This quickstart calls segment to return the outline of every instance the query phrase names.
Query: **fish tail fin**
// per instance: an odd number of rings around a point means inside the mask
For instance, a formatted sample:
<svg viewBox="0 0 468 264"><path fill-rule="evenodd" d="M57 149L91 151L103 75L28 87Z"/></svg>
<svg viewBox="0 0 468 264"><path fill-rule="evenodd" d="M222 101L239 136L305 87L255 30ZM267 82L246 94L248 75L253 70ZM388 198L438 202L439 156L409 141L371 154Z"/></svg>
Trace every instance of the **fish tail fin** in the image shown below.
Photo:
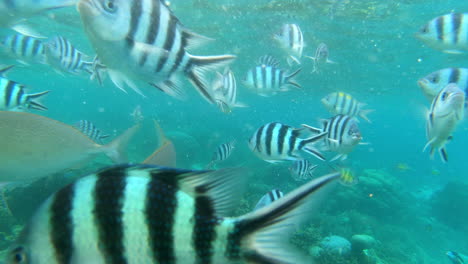
<svg viewBox="0 0 468 264"><path fill-rule="evenodd" d="M367 115L375 110L373 109L364 109L366 110L362 110L359 112L359 116L366 121L370 123L373 123L368 119Z"/></svg>
<svg viewBox="0 0 468 264"><path fill-rule="evenodd" d="M339 178L340 173L335 173L312 180L286 195L270 204L253 212L235 219L233 230L228 237L228 244L226 248L226 255L234 259L242 260L243 262L255 264L278 264L301 263L311 263L311 260L294 251L285 242L288 239L278 239L286 236L300 224L302 219L313 212L313 209L319 204L319 200L317 196L322 196L325 188L330 183Z"/></svg>
<svg viewBox="0 0 468 264"><path fill-rule="evenodd" d="M197 90L205 99L211 103L214 103L214 99L211 93L212 91L208 87L208 82L205 73L207 70L222 66L226 64L236 58L232 55L208 56L199 56L189 55L192 62L192 66L185 72L190 82L194 85Z"/></svg>
<svg viewBox="0 0 468 264"><path fill-rule="evenodd" d="M287 83L297 88L301 89L301 85L300 85L293 80L293 79L302 69L300 68L290 74L286 77Z"/></svg>
<svg viewBox="0 0 468 264"><path fill-rule="evenodd" d="M439 149L439 153L441 158L443 161L443 162L447 162L448 161L448 157L445 147L443 147Z"/></svg>
<svg viewBox="0 0 468 264"><path fill-rule="evenodd" d="M323 132L319 134L318 134L306 139L302 140L299 145L299 149L305 152L314 156L323 161L325 161L325 157L313 146L315 144L320 140L324 138L328 133L327 132Z"/></svg>
<svg viewBox="0 0 468 264"><path fill-rule="evenodd" d="M41 103L40 100L41 97L49 93L50 91L47 90L39 93L31 94L27 95L28 104L28 108L31 109L42 111L45 111L49 109Z"/></svg>
<svg viewBox="0 0 468 264"><path fill-rule="evenodd" d="M113 141L106 145L102 146L104 149L104 153L116 163L120 163L127 162L127 158L125 152L125 150L127 146L129 141L133 136L138 129L139 129L140 125L137 124L127 130Z"/></svg>

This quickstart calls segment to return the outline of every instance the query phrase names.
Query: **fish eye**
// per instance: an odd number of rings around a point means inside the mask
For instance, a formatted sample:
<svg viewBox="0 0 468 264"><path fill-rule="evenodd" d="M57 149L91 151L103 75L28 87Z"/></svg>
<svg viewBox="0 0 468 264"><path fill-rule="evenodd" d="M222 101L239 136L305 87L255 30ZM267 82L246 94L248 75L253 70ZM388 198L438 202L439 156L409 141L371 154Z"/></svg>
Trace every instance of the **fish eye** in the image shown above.
<svg viewBox="0 0 468 264"><path fill-rule="evenodd" d="M25 251L23 247L20 246L16 248L12 251L12 259L13 263L19 263L17 264L27 263L27 259Z"/></svg>
<svg viewBox="0 0 468 264"><path fill-rule="evenodd" d="M106 0L103 5L104 9L107 11L112 13L116 11L117 10L117 6L115 5L114 0Z"/></svg>
<svg viewBox="0 0 468 264"><path fill-rule="evenodd" d="M433 75L428 78L431 83L438 83L439 81L439 76L436 74Z"/></svg>
<svg viewBox="0 0 468 264"><path fill-rule="evenodd" d="M420 31L422 33L428 33L429 29L429 27L430 26L426 25L422 27Z"/></svg>
<svg viewBox="0 0 468 264"><path fill-rule="evenodd" d="M445 92L443 94L442 92L441 100L443 101L447 98L448 94L449 93Z"/></svg>

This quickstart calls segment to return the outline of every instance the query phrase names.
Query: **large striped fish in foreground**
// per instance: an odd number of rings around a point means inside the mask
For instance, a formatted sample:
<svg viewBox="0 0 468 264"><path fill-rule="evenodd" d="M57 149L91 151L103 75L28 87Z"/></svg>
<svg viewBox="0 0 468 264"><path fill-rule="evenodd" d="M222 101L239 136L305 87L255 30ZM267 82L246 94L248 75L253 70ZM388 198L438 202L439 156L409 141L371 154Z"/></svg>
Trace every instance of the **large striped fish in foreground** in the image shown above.
<svg viewBox="0 0 468 264"><path fill-rule="evenodd" d="M107 71L114 84L122 90L126 85L139 92L134 81L139 80L147 83L170 95L181 99L185 97L184 93L177 84L176 75L183 73L195 87L201 95L211 103L215 102L203 73L208 69L228 63L236 57L231 55L209 56L195 56L188 53L187 49L208 39L185 29L165 3L159 0L79 0L78 7L85 31L101 62L107 67Z"/></svg>
<svg viewBox="0 0 468 264"><path fill-rule="evenodd" d="M214 171L193 171L142 165L119 165L82 178L63 188L48 198L36 212L17 240L9 249L6 264L145 264L185 264L189 263L218 264L286 264L291 263L300 264L311 263L310 259L297 253L284 241L301 219L311 215L317 197L338 177L337 173L324 176L309 182L276 201L258 210L239 217L224 217L240 198L240 179L245 176L241 169L229 169Z"/></svg>
<svg viewBox="0 0 468 264"><path fill-rule="evenodd" d="M80 131L74 127L46 117L29 113L19 112L0 111L0 183L27 180L32 180L65 170L92 160L99 154L104 154L111 158L114 162L126 162L124 151L128 142L137 129L137 126L130 128L115 140L106 145L100 145L95 143Z"/></svg>
<svg viewBox="0 0 468 264"><path fill-rule="evenodd" d="M260 158L271 163L275 163L290 160L292 161L302 159L301 152L304 152L312 155L321 160L325 160L322 154L314 146L318 141L324 138L327 134L327 132L319 133L318 134L308 138L301 138L301 129L296 129L287 125L275 122L271 123L268 123L260 127L251 137L249 141L249 148Z"/></svg>
<svg viewBox="0 0 468 264"><path fill-rule="evenodd" d="M435 98L427 115L426 124L426 134L428 141L423 150L424 151L430 146L430 154L432 158L435 150L439 150L440 157L445 162L449 161L445 147L448 140L452 139L452 134L459 122L463 119L464 115L465 93L455 84L451 83L441 90Z"/></svg>
<svg viewBox="0 0 468 264"><path fill-rule="evenodd" d="M447 53L452 53L456 54L468 51L468 13L450 13L433 19L427 23L416 33L416 37L431 47Z"/></svg>
<svg viewBox="0 0 468 264"><path fill-rule="evenodd" d="M433 72L422 78L418 80L418 84L423 91L426 96L431 102L437 95L440 91L450 83L454 83L462 90L468 95L468 68L445 68L440 70Z"/></svg>

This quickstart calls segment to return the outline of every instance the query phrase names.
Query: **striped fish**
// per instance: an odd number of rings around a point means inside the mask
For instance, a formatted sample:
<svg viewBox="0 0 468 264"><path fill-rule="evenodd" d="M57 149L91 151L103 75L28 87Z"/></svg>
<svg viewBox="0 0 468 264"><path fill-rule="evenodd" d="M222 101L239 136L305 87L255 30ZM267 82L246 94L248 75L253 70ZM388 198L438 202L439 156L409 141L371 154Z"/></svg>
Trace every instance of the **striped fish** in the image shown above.
<svg viewBox="0 0 468 264"><path fill-rule="evenodd" d="M61 36L56 36L46 43L45 42L47 61L48 63L59 70L75 74L79 74L83 71L93 75L93 65L94 65L92 61L84 61L88 56L76 49L69 40Z"/></svg>
<svg viewBox="0 0 468 264"><path fill-rule="evenodd" d="M434 98L427 116L426 125L426 134L428 141L423 150L424 151L430 146L430 154L433 158L434 151L437 149L443 161L447 162L448 158L445 146L448 140L450 140L455 129L464 116L465 93L455 84L451 83L441 90L438 95Z"/></svg>
<svg viewBox="0 0 468 264"><path fill-rule="evenodd" d="M366 115L374 110L369 109L365 110L361 108L366 104L359 102L355 99L349 94L341 92L335 92L329 94L321 100L321 101L329 111L333 114L341 114L351 116L358 116L362 118L368 122L371 122Z"/></svg>
<svg viewBox="0 0 468 264"><path fill-rule="evenodd" d="M31 109L43 111L49 109L46 107L37 100L38 99L48 93L50 91L44 91L39 93L29 94L25 93L25 86L16 82L3 77L3 74L14 66L9 66L0 70L0 110L20 111L27 109Z"/></svg>
<svg viewBox="0 0 468 264"><path fill-rule="evenodd" d="M431 102L440 91L450 83L455 83L460 89L464 91L468 97L468 68L446 68L431 73L424 77L418 80L418 84L421 88L426 96Z"/></svg>
<svg viewBox="0 0 468 264"><path fill-rule="evenodd" d="M207 168L211 168L214 164L225 160L229 158L232 153L232 152L235 147L233 142L228 142L230 143L225 143L218 146L216 150L213 154L212 160L211 161L207 166Z"/></svg>
<svg viewBox="0 0 468 264"><path fill-rule="evenodd" d="M323 156L313 145L326 136L327 132L319 133L318 134L308 138L300 138L301 129L296 129L280 123L274 122L272 123L268 123L260 127L252 136L249 141L249 147L258 157L268 162L273 163L289 160L297 160L302 159L300 152L302 151L312 155L321 160L326 160Z"/></svg>
<svg viewBox="0 0 468 264"><path fill-rule="evenodd" d="M290 66L294 62L301 65L300 60L302 56L304 45L304 41L302 32L300 28L297 24L284 24L281 29L279 34L274 34L274 38L280 43L281 47L287 51L289 56L288 59L288 63Z"/></svg>
<svg viewBox="0 0 468 264"><path fill-rule="evenodd" d="M335 63L335 62L329 59L329 53L328 46L324 43L320 43L316 49L314 57L309 56L305 56L313 60L314 64L313 72L316 73L320 72L320 69L324 64L329 63Z"/></svg>
<svg viewBox="0 0 468 264"><path fill-rule="evenodd" d="M223 217L235 204L240 197L239 180L245 173L241 170L197 171L183 170L145 165L119 165L81 178L50 196L37 211L18 239L9 249L6 264L26 263L31 264L100 263L153 264L218 263L232 264L249 263L292 263L303 264L312 262L308 258L291 252L283 235L291 231L301 219L308 216L315 201L314 196L339 177L336 173L321 177L304 185L262 209L236 218Z"/></svg>
<svg viewBox="0 0 468 264"><path fill-rule="evenodd" d="M255 206L254 211L255 211L268 205L272 203L280 198L284 196L283 192L277 189L273 189L260 198L260 199Z"/></svg>
<svg viewBox="0 0 468 264"><path fill-rule="evenodd" d="M262 96L270 96L275 94L278 92L288 91L290 86L301 88L301 86L294 81L293 77L297 75L301 70L300 68L292 73L288 73L284 70L279 67L279 63L276 59L269 55L265 55L260 58L257 66L249 70L244 80L245 85L258 94Z"/></svg>
<svg viewBox="0 0 468 264"><path fill-rule="evenodd" d="M45 63L46 61L44 46L41 40L32 37L19 34L11 35L6 37L2 40L0 44L3 50L10 55L22 63Z"/></svg>
<svg viewBox="0 0 468 264"><path fill-rule="evenodd" d="M302 160L297 160L293 162L293 163L289 168L289 170L292 176L295 181L302 181L311 179L313 176L313 172L316 168L319 165L314 165L307 160L305 159L300 159Z"/></svg>
<svg viewBox="0 0 468 264"><path fill-rule="evenodd" d="M231 70L227 69L223 75L218 73L218 77L213 85L214 89L214 98L217 105L223 113L232 113L232 108L237 107L247 107L243 103L236 102L237 94L237 86L235 76Z"/></svg>
<svg viewBox="0 0 468 264"><path fill-rule="evenodd" d="M234 59L233 55L209 56L195 56L188 53L186 50L209 39L185 29L163 0L116 0L112 1L98 0L78 0L78 8L86 33L102 63L106 65L108 74L115 85L123 90L126 85L139 92L134 80L141 80L172 96L181 99L185 97L185 93L178 86L175 78L179 73L183 73L195 87L201 95L211 103L215 103L212 92L209 88L204 74L207 70L227 63Z"/></svg>
<svg viewBox="0 0 468 264"><path fill-rule="evenodd" d="M450 260L452 264L461 264L468 263L468 256L466 256L457 252L453 251L448 251L447 250L446 255Z"/></svg>
<svg viewBox="0 0 468 264"><path fill-rule="evenodd" d="M468 13L450 13L433 19L427 23L416 33L416 37L418 38L429 46L447 53L452 53L456 54L468 51Z"/></svg>
<svg viewBox="0 0 468 264"><path fill-rule="evenodd" d="M102 145L102 139L109 137L111 135L104 135L101 130L98 129L91 121L87 120L79 120L75 125L75 127L92 140Z"/></svg>
<svg viewBox="0 0 468 264"><path fill-rule="evenodd" d="M337 115L329 119L322 121L323 125L321 129L314 128L307 125L302 125L305 127L310 129L311 131L320 135L320 134L325 132L327 135L324 140L325 148L326 150L339 153L330 161L333 161L339 159L343 160L347 158L347 156L362 139L357 120L355 118L345 115Z"/></svg>

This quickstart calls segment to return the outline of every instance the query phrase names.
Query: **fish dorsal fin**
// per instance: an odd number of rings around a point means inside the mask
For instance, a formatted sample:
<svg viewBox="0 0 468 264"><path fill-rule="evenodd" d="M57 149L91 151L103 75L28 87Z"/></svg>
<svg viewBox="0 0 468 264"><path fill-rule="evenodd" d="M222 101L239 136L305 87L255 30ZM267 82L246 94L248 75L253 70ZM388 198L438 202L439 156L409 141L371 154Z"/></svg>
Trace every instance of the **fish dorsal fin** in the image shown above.
<svg viewBox="0 0 468 264"><path fill-rule="evenodd" d="M274 67L279 67L279 61L277 59L270 55L265 55L261 57L260 57L257 64L262 65Z"/></svg>

